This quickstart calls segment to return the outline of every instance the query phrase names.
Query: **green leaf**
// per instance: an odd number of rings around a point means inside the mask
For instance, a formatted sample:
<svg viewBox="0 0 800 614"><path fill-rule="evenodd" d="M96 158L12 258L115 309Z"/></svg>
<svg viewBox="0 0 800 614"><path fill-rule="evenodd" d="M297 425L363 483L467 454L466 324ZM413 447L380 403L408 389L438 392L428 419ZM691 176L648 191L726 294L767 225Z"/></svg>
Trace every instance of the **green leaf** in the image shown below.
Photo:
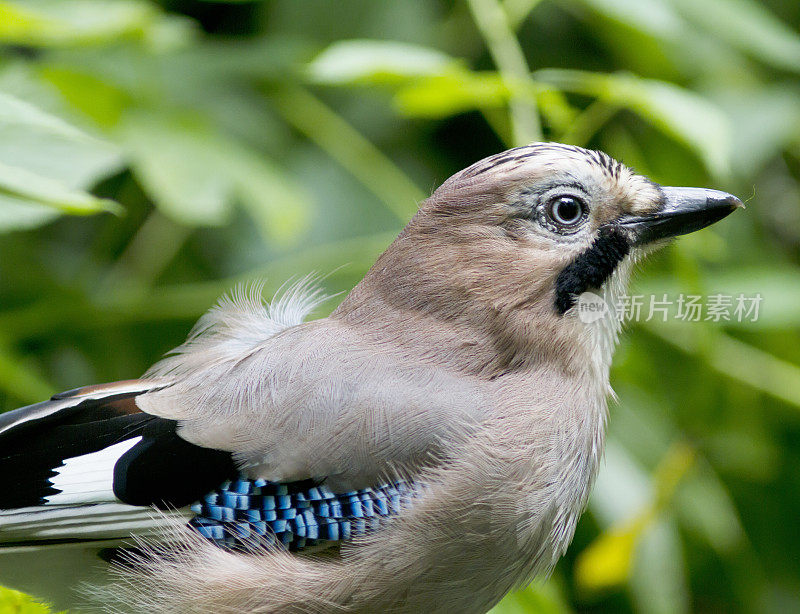
<svg viewBox="0 0 800 614"><path fill-rule="evenodd" d="M224 169L220 167L220 155L212 129L203 123L182 117L170 117L141 112L129 113L121 122L119 136L129 156L131 167L147 193L163 213L178 222L187 225L221 225L227 221L231 211L233 187Z"/></svg>
<svg viewBox="0 0 800 614"><path fill-rule="evenodd" d="M5 195L0 195L0 232L5 232L31 229L48 223L58 218L61 214L58 210L52 207Z"/></svg>
<svg viewBox="0 0 800 614"><path fill-rule="evenodd" d="M85 215L107 211L120 213L121 207L112 200L98 198L84 191L70 188L59 181L48 178L22 168L0 163L0 194L49 206L61 212L76 215Z"/></svg>
<svg viewBox="0 0 800 614"><path fill-rule="evenodd" d="M646 526L649 519L637 518L629 523L604 532L584 550L579 555L575 564L575 581L580 590L591 593L618 586L627 582L630 577L634 559L635 549Z"/></svg>
<svg viewBox="0 0 800 614"><path fill-rule="evenodd" d="M671 502L676 488L696 461L694 450L683 444L673 444L659 463L651 480L632 457L616 441L610 440L607 449L607 466L601 469L592 499L592 509L598 519L609 527L578 556L575 566L575 580L579 589L589 594L626 584L630 586L642 612L685 612L687 603L684 566L681 557L679 537L673 523L662 518L663 512Z"/></svg>
<svg viewBox="0 0 800 614"><path fill-rule="evenodd" d="M339 115L304 89L296 87L286 87L273 92L273 102L286 120L318 145L345 168L384 203L404 224L416 211L418 202L427 195L400 169L373 144L350 125Z"/></svg>
<svg viewBox="0 0 800 614"><path fill-rule="evenodd" d="M736 175L752 176L759 171L772 159L793 142L800 142L800 105L798 101L800 93L796 84L783 82L768 86L761 86L757 88L737 87L728 87L713 92L715 101L731 116L732 125L736 126L736 146L733 152L733 168Z"/></svg>
<svg viewBox="0 0 800 614"><path fill-rule="evenodd" d="M564 90L594 97L635 112L665 133L682 142L697 153L711 173L720 178L729 175L732 144L731 127L725 113L709 100L696 93L666 82L642 78L626 73L598 73L574 70L545 69L533 73L536 78Z"/></svg>
<svg viewBox="0 0 800 614"><path fill-rule="evenodd" d="M703 447L709 459L719 471L743 480L768 483L774 482L778 477L783 464L781 453L780 442L775 441L772 433L762 428L754 428L750 425L738 425L733 427L724 426L718 431L704 438ZM714 547L721 549L727 548L728 539L712 540ZM723 525L730 524L723 519ZM707 536L712 541L710 532ZM727 529L726 534L733 532ZM724 489L724 484L719 486Z"/></svg>
<svg viewBox="0 0 800 614"><path fill-rule="evenodd" d="M8 346L4 339L0 339L0 390L25 403L32 403L37 402L44 398L49 398L55 391L54 387L41 376L37 369L27 365L25 358L19 355Z"/></svg>
<svg viewBox="0 0 800 614"><path fill-rule="evenodd" d="M36 601L32 598L20 592L0 586L0 614L48 614L52 612L50 608Z"/></svg>
<svg viewBox="0 0 800 614"><path fill-rule="evenodd" d="M95 197L84 189L119 167L119 157L114 147L90 136L56 116L45 112L33 105L8 94L0 94L0 213L0 231L30 228L49 222L62 213L83 215L107 211L119 212L119 206L112 201Z"/></svg>
<svg viewBox="0 0 800 614"><path fill-rule="evenodd" d="M29 129L36 129L45 130L53 134L69 138L84 138L84 134L76 128L59 118L44 112L24 101L9 95L0 93L0 123L13 123Z"/></svg>
<svg viewBox="0 0 800 614"><path fill-rule="evenodd" d="M257 223L265 238L285 244L297 238L307 219L308 196L279 170L260 154L235 141L220 134L203 121L183 116L164 116L143 112L129 113L122 122L119 134L129 153L132 167L147 192L162 212L178 222L190 226L213 226L227 223L235 199L239 199Z"/></svg>
<svg viewBox="0 0 800 614"><path fill-rule="evenodd" d="M106 129L113 128L117 124L126 108L131 104L131 96L120 89L94 75L70 69L47 66L42 68L40 74L46 81L55 86L66 101L75 109L86 115L100 127Z"/></svg>
<svg viewBox="0 0 800 614"><path fill-rule="evenodd" d="M623 584L630 578L636 546L643 532L652 520L651 503L654 498L655 490L647 474L617 441L610 440L606 445L605 462L599 473L591 499L591 510L600 523L608 528L577 557L575 569L575 581L581 590L590 593Z"/></svg>
<svg viewBox="0 0 800 614"><path fill-rule="evenodd" d="M445 53L434 49L400 42L372 40L348 40L334 43L318 55L307 67L307 74L314 81L334 85L357 84L392 83L402 82L410 79L441 74L459 62Z"/></svg>
<svg viewBox="0 0 800 614"><path fill-rule="evenodd" d="M46 112L26 101L8 94L0 94L0 163L21 167L37 174L60 182L70 188L89 188L101 179L121 168L121 156L117 147L106 141L91 136L57 116ZM4 81L5 73L0 78L0 88L9 89Z"/></svg>
<svg viewBox="0 0 800 614"><path fill-rule="evenodd" d="M797 307L800 303L800 287L797 283L797 271L793 267L776 265L770 268L762 267L742 268L708 275L703 278L702 285L706 295L721 294L733 297L734 305L738 296L753 297L761 296L757 318L753 319L754 314L739 321L734 317L722 323L726 328L752 330L770 330L795 329L800 326L800 311ZM660 296L666 293L674 301L681 293L687 294L685 286L673 276L650 277L644 282L637 284L637 293Z"/></svg>
<svg viewBox="0 0 800 614"><path fill-rule="evenodd" d="M744 533L732 499L725 486L707 465L703 464L680 485L675 495L675 505L683 523L705 539L720 553L728 553L741 544Z"/></svg>
<svg viewBox="0 0 800 614"><path fill-rule="evenodd" d="M394 101L396 108L401 112L409 116L433 118L441 118L477 108L486 109L503 107L511 97L509 89L498 74L494 72L475 73L465 70L458 70L446 75L440 75L420 80L400 90L396 95Z"/></svg>
<svg viewBox="0 0 800 614"><path fill-rule="evenodd" d="M243 147L237 147L230 153L228 171L233 181L235 192L245 208L255 220L265 238L280 245L287 245L293 243L307 226L309 219L309 195L293 182L287 178L286 174L261 156Z"/></svg>
<svg viewBox="0 0 800 614"><path fill-rule="evenodd" d="M157 47L184 41L189 32L186 21L172 18L165 19L161 12L154 4L140 0L46 0L0 0L0 42L32 46L58 46L95 45L117 42L121 39L143 39Z"/></svg>
<svg viewBox="0 0 800 614"><path fill-rule="evenodd" d="M759 348L716 330L709 331L712 335L698 334L696 323L681 323L671 322L666 324L651 322L644 325L647 330L683 351L701 358L713 370L782 401L796 409L800 408L800 367Z"/></svg>

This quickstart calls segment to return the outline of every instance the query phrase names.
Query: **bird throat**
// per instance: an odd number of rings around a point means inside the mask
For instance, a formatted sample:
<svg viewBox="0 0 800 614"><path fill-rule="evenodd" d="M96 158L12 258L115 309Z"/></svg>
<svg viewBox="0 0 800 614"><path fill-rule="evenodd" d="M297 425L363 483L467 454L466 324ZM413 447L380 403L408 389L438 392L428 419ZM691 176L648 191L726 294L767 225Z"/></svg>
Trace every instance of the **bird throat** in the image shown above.
<svg viewBox="0 0 800 614"><path fill-rule="evenodd" d="M575 260L562 270L556 281L555 308L560 315L564 314L575 304L577 297L591 288L601 288L604 282L609 279L618 266L630 251L631 247L628 237L618 228L614 226L605 226L600 228L599 234L591 246L575 258Z"/></svg>

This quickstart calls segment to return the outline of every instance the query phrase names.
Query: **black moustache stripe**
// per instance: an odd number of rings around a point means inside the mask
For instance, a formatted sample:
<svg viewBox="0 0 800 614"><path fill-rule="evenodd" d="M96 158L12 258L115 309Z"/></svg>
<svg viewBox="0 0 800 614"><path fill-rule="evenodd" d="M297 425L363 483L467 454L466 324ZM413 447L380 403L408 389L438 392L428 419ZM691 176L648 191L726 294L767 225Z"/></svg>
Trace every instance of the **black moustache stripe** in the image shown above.
<svg viewBox="0 0 800 614"><path fill-rule="evenodd" d="M558 313L562 315L574 305L578 296L590 288L600 288L604 282L608 279L625 256L630 252L631 246L629 240L622 231L613 226L605 226L600 229L598 236L591 246L583 252L570 264L562 270L556 281L555 306Z"/></svg>

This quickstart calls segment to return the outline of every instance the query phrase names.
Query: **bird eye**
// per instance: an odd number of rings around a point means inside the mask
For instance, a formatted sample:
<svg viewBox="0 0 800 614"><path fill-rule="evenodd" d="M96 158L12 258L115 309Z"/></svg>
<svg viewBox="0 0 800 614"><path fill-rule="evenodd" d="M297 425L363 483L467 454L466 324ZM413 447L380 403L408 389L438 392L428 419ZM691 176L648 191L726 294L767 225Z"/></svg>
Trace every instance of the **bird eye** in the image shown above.
<svg viewBox="0 0 800 614"><path fill-rule="evenodd" d="M561 227L569 228L578 225L585 217L586 209L584 203L576 197L570 196L558 196L549 201L546 208L546 212L551 221Z"/></svg>

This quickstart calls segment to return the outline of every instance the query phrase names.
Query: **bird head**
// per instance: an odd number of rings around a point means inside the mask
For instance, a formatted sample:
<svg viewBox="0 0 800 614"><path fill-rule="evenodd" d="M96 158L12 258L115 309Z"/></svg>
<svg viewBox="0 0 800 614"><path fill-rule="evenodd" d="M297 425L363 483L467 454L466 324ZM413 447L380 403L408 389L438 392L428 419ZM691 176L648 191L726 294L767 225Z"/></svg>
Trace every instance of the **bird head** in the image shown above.
<svg viewBox="0 0 800 614"><path fill-rule="evenodd" d="M533 284L552 296L552 306L558 314L564 314L573 306L576 297L586 290L600 290L627 257L634 258L664 245L668 239L703 228L725 217L742 204L736 197L720 191L698 188L663 187L640 175L602 152L553 143L539 143L503 152L480 161L448 179L422 207L421 221L428 232L440 224L448 226L446 234L469 241L471 235L481 244L481 237L493 246L483 255L496 263L502 257L530 269L537 282Z"/></svg>
<svg viewBox="0 0 800 614"><path fill-rule="evenodd" d="M424 312L443 321L466 321L503 330L504 346L522 347L570 345L569 336L576 334L574 305L578 296L588 290L606 294L610 284L624 290L631 262L682 234L699 230L727 216L743 203L730 194L709 189L662 187L601 152L554 143L537 143L492 155L453 175L422 204L417 214L370 273L381 282L370 286L384 301L409 312Z"/></svg>

